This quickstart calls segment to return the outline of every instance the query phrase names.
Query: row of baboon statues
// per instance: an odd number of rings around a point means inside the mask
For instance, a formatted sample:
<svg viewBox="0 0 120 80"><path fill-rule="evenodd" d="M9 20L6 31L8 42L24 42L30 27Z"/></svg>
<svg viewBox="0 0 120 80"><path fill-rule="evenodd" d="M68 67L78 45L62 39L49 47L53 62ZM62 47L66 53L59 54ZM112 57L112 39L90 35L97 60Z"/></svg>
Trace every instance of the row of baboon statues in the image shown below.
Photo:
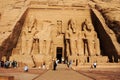
<svg viewBox="0 0 120 80"><path fill-rule="evenodd" d="M85 19L79 27L75 19L72 18L68 20L66 24L67 26L64 32L63 31L63 24L62 20L57 20L55 25L52 21L48 20L44 20L40 23L42 24L38 26L38 20L35 18L31 16L26 22L24 27L22 31L21 38L21 49L22 53L20 54L32 54L33 48L34 46L33 47L34 42L36 42L38 47L34 48L34 49L38 49L38 54L42 54L49 55L51 52L52 47L56 38L60 36L64 36L64 43L62 44L65 44L66 52L67 56L72 56L70 55L77 56L89 56L100 55L100 48L99 39L98 39L96 31L94 30L94 26L92 24L89 20Z"/></svg>

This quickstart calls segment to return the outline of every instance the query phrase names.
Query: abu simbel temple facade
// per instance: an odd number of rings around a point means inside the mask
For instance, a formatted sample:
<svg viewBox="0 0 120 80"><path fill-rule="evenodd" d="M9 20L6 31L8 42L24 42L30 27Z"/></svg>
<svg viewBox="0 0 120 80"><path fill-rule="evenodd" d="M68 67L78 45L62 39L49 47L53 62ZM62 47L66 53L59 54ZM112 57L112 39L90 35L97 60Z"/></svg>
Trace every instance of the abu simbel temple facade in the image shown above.
<svg viewBox="0 0 120 80"><path fill-rule="evenodd" d="M73 64L81 64L97 62L98 63L119 62L120 50L120 25L117 25L115 30L109 26L114 25L114 28L117 23L114 24L110 23L111 19L110 20L108 16L106 16L102 10L106 11L104 10L106 9L102 8L102 2L101 5L97 5L97 1L85 0L11 0L9 1L5 0L3 1L1 0L0 4L1 9L0 16L0 60L7 60L11 61L16 60L19 64L19 66L24 66L22 65L26 64L31 67L37 67L45 63L48 68L51 66L53 58L53 60L58 59L60 63L72 60ZM120 19L118 19L118 24L120 20ZM106 4L108 3L110 2L106 2Z"/></svg>

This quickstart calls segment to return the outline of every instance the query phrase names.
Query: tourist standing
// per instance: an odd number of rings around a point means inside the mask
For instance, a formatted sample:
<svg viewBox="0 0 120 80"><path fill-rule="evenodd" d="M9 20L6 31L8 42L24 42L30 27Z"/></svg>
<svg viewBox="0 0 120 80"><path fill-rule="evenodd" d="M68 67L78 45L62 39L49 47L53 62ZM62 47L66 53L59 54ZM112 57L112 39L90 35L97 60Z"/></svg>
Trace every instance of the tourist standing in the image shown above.
<svg viewBox="0 0 120 80"><path fill-rule="evenodd" d="M59 61L60 60L56 60L56 64L58 65Z"/></svg>
<svg viewBox="0 0 120 80"><path fill-rule="evenodd" d="M28 66L26 64L24 67L24 71L27 72L28 72Z"/></svg>
<svg viewBox="0 0 120 80"><path fill-rule="evenodd" d="M93 64L94 69L95 67L96 69L97 64L95 61Z"/></svg>
<svg viewBox="0 0 120 80"><path fill-rule="evenodd" d="M1 66L3 69L4 65L4 61L1 61Z"/></svg>
<svg viewBox="0 0 120 80"><path fill-rule="evenodd" d="M42 69L43 69L47 68L44 66L46 65L45 62L43 62Z"/></svg>
<svg viewBox="0 0 120 80"><path fill-rule="evenodd" d="M14 60L13 59L12 66L14 68L18 67L17 66L17 62Z"/></svg>
<svg viewBox="0 0 120 80"><path fill-rule="evenodd" d="M68 64L68 68L70 68L72 64L72 60L68 61L67 66Z"/></svg>
<svg viewBox="0 0 120 80"><path fill-rule="evenodd" d="M5 68L9 68L10 64L10 62L9 61L5 61L4 66Z"/></svg>
<svg viewBox="0 0 120 80"><path fill-rule="evenodd" d="M55 59L53 62L53 70L56 70L57 65Z"/></svg>

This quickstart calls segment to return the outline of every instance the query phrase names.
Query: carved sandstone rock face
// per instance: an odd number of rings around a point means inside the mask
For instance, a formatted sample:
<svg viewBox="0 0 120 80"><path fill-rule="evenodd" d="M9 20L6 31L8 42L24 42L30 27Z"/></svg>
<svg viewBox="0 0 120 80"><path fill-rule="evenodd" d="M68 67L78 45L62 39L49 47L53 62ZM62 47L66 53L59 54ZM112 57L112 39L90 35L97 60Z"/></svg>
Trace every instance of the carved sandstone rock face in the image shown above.
<svg viewBox="0 0 120 80"><path fill-rule="evenodd" d="M0 58L1 60L3 56L6 56L6 59L9 60L11 55L11 60L14 59L19 62L25 63L23 61L29 59L25 64L29 64L31 66L39 66L43 64L43 62L47 64L46 65L50 66L51 64L51 60L55 58L59 59L61 63L61 59L68 60L72 59L74 63L75 59L81 60L78 62L95 62L93 61L103 62L103 60L107 61L107 57L99 57L105 55L109 57L109 61L111 62L113 61L117 62L118 60L118 55L120 55L120 39L119 41L120 35L120 20L119 13L119 9L120 9L118 5L119 2L117 2L113 0L108 1L106 0L92 0L92 2L87 0L59 0L50 1L44 0L39 1L35 0L23 0L21 1L17 0L5 1L7 0L2 1L0 0L0 15L0 34L1 32L0 41ZM19 59L15 58L15 54L18 58L19 55L21 56ZM112 3L114 3L114 5L112 6L108 6ZM21 61L20 61L23 57L24 59L25 60ZM90 7L93 6L93 3L95 7ZM98 56L99 58L97 59ZM26 59L25 58L26 55Z"/></svg>
<svg viewBox="0 0 120 80"><path fill-rule="evenodd" d="M97 8L101 13L104 17L106 21L106 25L107 24L109 28L113 30L116 36L118 42L120 43L120 15L119 17L120 11L119 12L120 9L119 5L120 1L116 1L112 0L109 2L101 4L97 4ZM112 2L112 4L114 5L110 6Z"/></svg>
<svg viewBox="0 0 120 80"><path fill-rule="evenodd" d="M115 40L117 39L117 43L119 44L114 43L116 44L114 44L118 50L118 54L120 54L119 48L120 44L120 15L119 17L120 13L120 6L119 8L120 1L118 0L111 0L108 2L103 3L99 4L97 1L98 0L93 0L96 1L96 5L96 9L99 10L103 17L104 17L105 21L105 22L111 30L112 31L114 32L115 38L111 37ZM111 5L112 3L112 7Z"/></svg>

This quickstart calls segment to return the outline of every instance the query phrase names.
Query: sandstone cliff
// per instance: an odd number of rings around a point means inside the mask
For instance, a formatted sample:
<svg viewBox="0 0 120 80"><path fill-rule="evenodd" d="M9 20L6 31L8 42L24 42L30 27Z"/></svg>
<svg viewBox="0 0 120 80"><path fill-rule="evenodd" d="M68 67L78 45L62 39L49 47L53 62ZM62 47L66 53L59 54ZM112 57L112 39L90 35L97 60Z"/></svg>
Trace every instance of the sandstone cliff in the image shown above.
<svg viewBox="0 0 120 80"><path fill-rule="evenodd" d="M60 6L64 5L69 7L73 6L76 7L80 7L86 5L93 5L94 3L95 8L102 16L105 20L105 24L104 25L104 21L100 23L105 26L104 29L106 31L100 31L100 28L96 29L97 32L100 39L101 49L103 46L103 54L108 55L111 53L113 54L114 52L116 55L120 55L120 6L119 8L120 1L118 0L48 0L28 0L0 0L0 34L0 60L4 55L9 57L10 56L13 49L14 48L16 47L19 37L21 33L22 27L24 24L24 20L26 16L28 7L29 7L30 3L34 4L35 2L33 1L40 1L40 5L53 5L55 6L56 4ZM93 20L93 25L96 25L97 27L97 24L94 24L95 20ZM96 13L93 10L94 14ZM93 8L91 7L90 7L91 9ZM96 14L98 14L97 11ZM93 18L96 19L96 18L97 17ZM107 35L108 39L106 37ZM83 4L80 4L81 3Z"/></svg>
<svg viewBox="0 0 120 80"><path fill-rule="evenodd" d="M117 40L115 44L118 51L119 56L120 54L120 50L119 52L120 46L120 6L119 8L120 1L118 0L92 0L95 4L95 8L101 13L105 20L105 22L110 29L114 32L115 37L113 41L114 44L114 40Z"/></svg>

